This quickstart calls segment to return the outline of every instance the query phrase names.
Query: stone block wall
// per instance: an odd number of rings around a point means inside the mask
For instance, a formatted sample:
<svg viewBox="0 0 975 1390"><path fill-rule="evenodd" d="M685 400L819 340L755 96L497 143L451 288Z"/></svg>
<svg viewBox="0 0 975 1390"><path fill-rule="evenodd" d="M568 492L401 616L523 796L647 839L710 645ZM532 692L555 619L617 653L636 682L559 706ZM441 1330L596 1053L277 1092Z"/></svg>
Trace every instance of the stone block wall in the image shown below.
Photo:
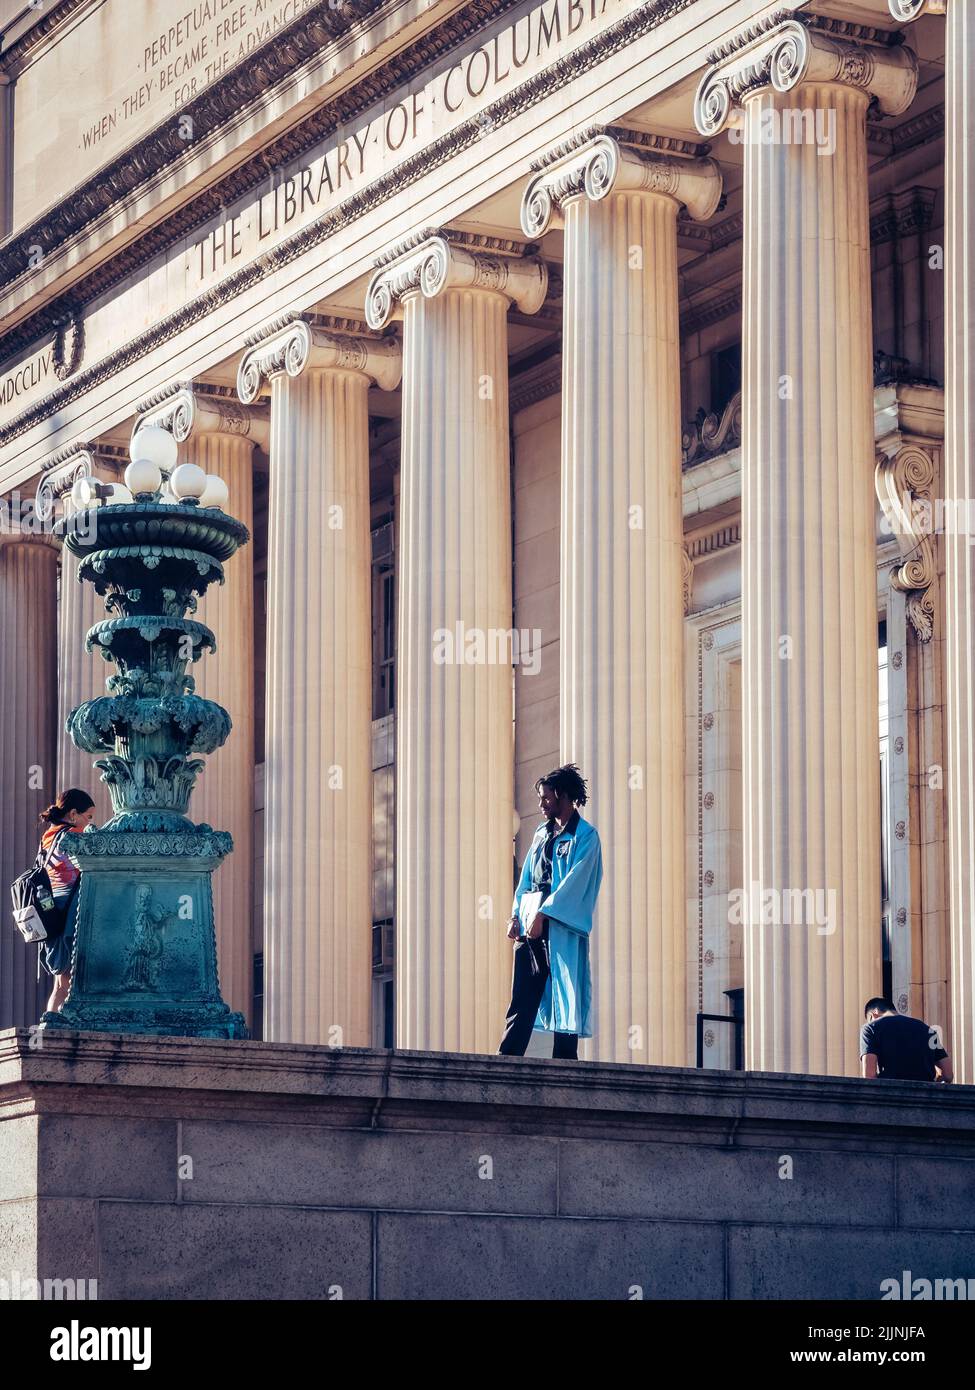
<svg viewBox="0 0 975 1390"><path fill-rule="evenodd" d="M34 1050L25 1030L0 1033L0 1279L96 1279L98 1298L105 1299L879 1299L884 1278L975 1279L975 1088L490 1057L81 1034L48 1037Z"/></svg>

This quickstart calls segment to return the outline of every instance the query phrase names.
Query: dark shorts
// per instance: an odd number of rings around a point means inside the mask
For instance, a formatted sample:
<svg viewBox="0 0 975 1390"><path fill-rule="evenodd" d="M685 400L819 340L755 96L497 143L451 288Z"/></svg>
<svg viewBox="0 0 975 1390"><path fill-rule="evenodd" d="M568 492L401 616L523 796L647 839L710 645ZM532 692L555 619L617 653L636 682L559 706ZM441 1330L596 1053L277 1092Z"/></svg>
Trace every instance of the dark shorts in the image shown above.
<svg viewBox="0 0 975 1390"><path fill-rule="evenodd" d="M46 971L53 976L65 974L70 968L79 895L76 887L68 902L66 922L64 930L58 937L41 942L41 961Z"/></svg>

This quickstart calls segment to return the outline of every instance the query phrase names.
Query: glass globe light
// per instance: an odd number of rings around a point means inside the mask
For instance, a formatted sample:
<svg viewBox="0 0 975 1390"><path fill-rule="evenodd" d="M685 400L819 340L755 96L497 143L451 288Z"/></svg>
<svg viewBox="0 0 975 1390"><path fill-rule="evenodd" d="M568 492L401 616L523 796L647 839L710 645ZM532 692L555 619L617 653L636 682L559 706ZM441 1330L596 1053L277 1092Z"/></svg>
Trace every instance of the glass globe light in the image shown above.
<svg viewBox="0 0 975 1390"><path fill-rule="evenodd" d="M207 484L205 489L199 498L199 506L225 509L229 500L229 490L225 481L216 474L206 474Z"/></svg>
<svg viewBox="0 0 975 1390"><path fill-rule="evenodd" d="M99 480L91 476L78 479L72 487L72 500L81 508L96 505L99 500L97 490L99 486Z"/></svg>
<svg viewBox="0 0 975 1390"><path fill-rule="evenodd" d="M133 495L129 488L117 483L107 484L109 495L104 499L107 505L114 505L134 502Z"/></svg>
<svg viewBox="0 0 975 1390"><path fill-rule="evenodd" d="M155 494L159 489L162 482L162 474L158 464L149 459L137 457L126 467L124 476L126 485L134 495Z"/></svg>
<svg viewBox="0 0 975 1390"><path fill-rule="evenodd" d="M181 501L200 498L207 489L208 477L203 469L193 463L184 463L175 468L170 477L170 486L176 497Z"/></svg>
<svg viewBox="0 0 975 1390"><path fill-rule="evenodd" d="M175 467L178 456L178 446L173 434L159 426L145 425L138 429L132 439L130 447L130 456L133 461L154 463L158 468L167 471Z"/></svg>

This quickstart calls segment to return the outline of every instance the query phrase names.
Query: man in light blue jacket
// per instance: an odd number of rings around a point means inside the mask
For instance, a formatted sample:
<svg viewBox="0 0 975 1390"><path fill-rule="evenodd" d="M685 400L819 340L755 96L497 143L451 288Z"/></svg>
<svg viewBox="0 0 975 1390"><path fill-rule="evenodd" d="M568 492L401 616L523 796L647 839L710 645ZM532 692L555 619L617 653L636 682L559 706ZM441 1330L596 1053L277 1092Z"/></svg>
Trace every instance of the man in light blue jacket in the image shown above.
<svg viewBox="0 0 975 1390"><path fill-rule="evenodd" d="M511 1001L499 1054L523 1056L533 1029L554 1033L553 1054L555 1058L578 1059L578 1038L591 1036L591 977L589 957L589 936L602 874L600 839L593 825L581 818L577 809L588 801L588 786L574 763L548 773L534 785L545 820L537 830L525 860L515 894L507 935L515 942Z"/></svg>

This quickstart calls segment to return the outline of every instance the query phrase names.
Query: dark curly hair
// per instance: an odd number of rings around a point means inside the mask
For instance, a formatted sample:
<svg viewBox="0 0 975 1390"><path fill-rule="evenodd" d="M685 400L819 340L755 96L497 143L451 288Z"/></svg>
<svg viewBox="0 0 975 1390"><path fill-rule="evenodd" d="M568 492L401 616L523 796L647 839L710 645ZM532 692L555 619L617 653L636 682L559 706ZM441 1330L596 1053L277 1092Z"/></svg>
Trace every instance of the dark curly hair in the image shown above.
<svg viewBox="0 0 975 1390"><path fill-rule="evenodd" d="M558 795L567 795L574 805L586 805L588 798L588 783L582 776L577 765L570 763L557 768L537 780L534 786L536 794L543 785L550 787Z"/></svg>

